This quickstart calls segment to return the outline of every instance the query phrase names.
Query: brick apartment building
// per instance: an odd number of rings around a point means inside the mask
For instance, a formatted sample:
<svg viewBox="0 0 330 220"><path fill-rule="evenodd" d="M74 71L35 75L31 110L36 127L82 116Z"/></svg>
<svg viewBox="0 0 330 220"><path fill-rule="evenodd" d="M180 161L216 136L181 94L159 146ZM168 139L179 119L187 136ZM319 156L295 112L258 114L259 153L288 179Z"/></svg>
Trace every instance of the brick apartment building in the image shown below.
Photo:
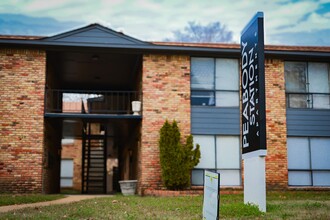
<svg viewBox="0 0 330 220"><path fill-rule="evenodd" d="M201 161L192 172L192 189L199 189L203 182L203 169L218 170L221 174L221 187L238 189L242 188L244 165L241 161L240 147L239 78L240 46L232 44L149 43L138 40L96 24L50 37L31 37L1 36L0 44L0 191L18 193L33 192L54 193L59 192L61 184L75 187L85 193L107 193L115 190L119 179L138 179L138 194L148 194L154 190L163 189L160 172L158 143L159 131L165 120L177 120L183 136L193 133L195 142L201 145ZM330 47L265 46L266 103L267 135L266 182L268 189L312 188L330 188ZM142 108L139 114L132 114L131 101L141 101Z"/></svg>

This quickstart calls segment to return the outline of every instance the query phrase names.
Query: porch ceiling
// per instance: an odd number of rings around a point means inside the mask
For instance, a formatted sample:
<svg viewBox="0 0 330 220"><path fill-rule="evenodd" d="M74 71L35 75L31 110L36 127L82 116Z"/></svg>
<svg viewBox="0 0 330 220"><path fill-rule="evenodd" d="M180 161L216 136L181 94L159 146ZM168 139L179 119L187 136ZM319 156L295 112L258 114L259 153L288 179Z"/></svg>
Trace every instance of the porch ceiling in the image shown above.
<svg viewBox="0 0 330 220"><path fill-rule="evenodd" d="M138 70L141 60L139 55L133 54L129 54L90 52L48 52L49 62L53 62L56 70L56 76L59 80L61 89L100 90L131 90L134 85L136 85L135 81Z"/></svg>
<svg viewBox="0 0 330 220"><path fill-rule="evenodd" d="M62 138L81 138L82 134L82 130L83 122L92 122L96 123L109 124L113 125L116 139L117 138L118 143L127 141L132 136L132 132L136 127L140 125L141 121L140 119L131 119L125 118L120 119L116 118L100 119L86 120L79 118L71 118L69 119L65 118L57 119L57 120L61 120L63 124L62 133Z"/></svg>

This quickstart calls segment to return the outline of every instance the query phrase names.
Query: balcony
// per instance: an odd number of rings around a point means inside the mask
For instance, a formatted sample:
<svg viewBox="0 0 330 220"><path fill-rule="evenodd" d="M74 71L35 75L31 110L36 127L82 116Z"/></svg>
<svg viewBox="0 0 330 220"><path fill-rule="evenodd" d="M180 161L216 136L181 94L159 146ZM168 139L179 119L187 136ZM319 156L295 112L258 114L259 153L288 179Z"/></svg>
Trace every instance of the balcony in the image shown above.
<svg viewBox="0 0 330 220"><path fill-rule="evenodd" d="M131 115L133 114L132 107L132 101L141 101L141 93L136 91L113 91L71 90L67 90L47 89L45 96L45 113L56 113L79 114L94 114Z"/></svg>
<svg viewBox="0 0 330 220"><path fill-rule="evenodd" d="M287 93L286 96L287 104L287 108L299 108L318 109L330 109L330 94L328 93Z"/></svg>

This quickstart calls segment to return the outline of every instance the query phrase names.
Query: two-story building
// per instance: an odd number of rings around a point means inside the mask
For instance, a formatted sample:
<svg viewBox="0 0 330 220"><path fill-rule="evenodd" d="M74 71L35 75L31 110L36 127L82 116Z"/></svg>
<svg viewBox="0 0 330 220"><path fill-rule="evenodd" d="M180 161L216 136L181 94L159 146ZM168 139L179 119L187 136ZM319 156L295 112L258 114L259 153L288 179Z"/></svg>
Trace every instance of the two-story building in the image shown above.
<svg viewBox="0 0 330 220"><path fill-rule="evenodd" d="M201 144L201 161L192 171L192 189L198 189L203 183L203 170L209 169L221 172L221 186L240 189L243 185L240 139L240 79L240 45L230 44L205 44L157 42L146 42L135 39L97 24L88 26L50 37L35 37L1 36L0 44L0 192L32 192L55 193L59 191L61 180L65 185L69 181L61 178L61 152L64 146L69 147L72 139L80 144L81 148L74 148L78 157L80 170L73 172L63 169L64 164L62 159L62 172L75 173L80 181L82 193L106 193L115 190L117 181L123 179L138 179L138 194L150 194L153 190L162 189L158 143L159 131L165 120L177 120L183 136L193 133L195 143ZM326 188L330 186L330 47L266 46L265 52L266 110L267 136L266 181L267 189L314 188ZM141 111L134 115L131 104L134 100L141 102Z"/></svg>

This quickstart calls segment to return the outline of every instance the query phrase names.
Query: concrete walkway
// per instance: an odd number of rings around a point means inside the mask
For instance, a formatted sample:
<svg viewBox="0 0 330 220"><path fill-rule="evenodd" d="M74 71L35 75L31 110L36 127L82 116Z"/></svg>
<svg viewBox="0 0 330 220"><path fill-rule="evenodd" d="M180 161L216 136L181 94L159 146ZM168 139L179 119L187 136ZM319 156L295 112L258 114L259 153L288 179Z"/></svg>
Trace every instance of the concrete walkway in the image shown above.
<svg viewBox="0 0 330 220"><path fill-rule="evenodd" d="M0 213L7 212L20 209L26 208L30 208L47 206L59 204L64 204L81 201L82 200L97 198L104 197L108 197L113 195L67 195L66 197L61 199L49 201L34 203L24 204L14 205L4 206L0 206Z"/></svg>

